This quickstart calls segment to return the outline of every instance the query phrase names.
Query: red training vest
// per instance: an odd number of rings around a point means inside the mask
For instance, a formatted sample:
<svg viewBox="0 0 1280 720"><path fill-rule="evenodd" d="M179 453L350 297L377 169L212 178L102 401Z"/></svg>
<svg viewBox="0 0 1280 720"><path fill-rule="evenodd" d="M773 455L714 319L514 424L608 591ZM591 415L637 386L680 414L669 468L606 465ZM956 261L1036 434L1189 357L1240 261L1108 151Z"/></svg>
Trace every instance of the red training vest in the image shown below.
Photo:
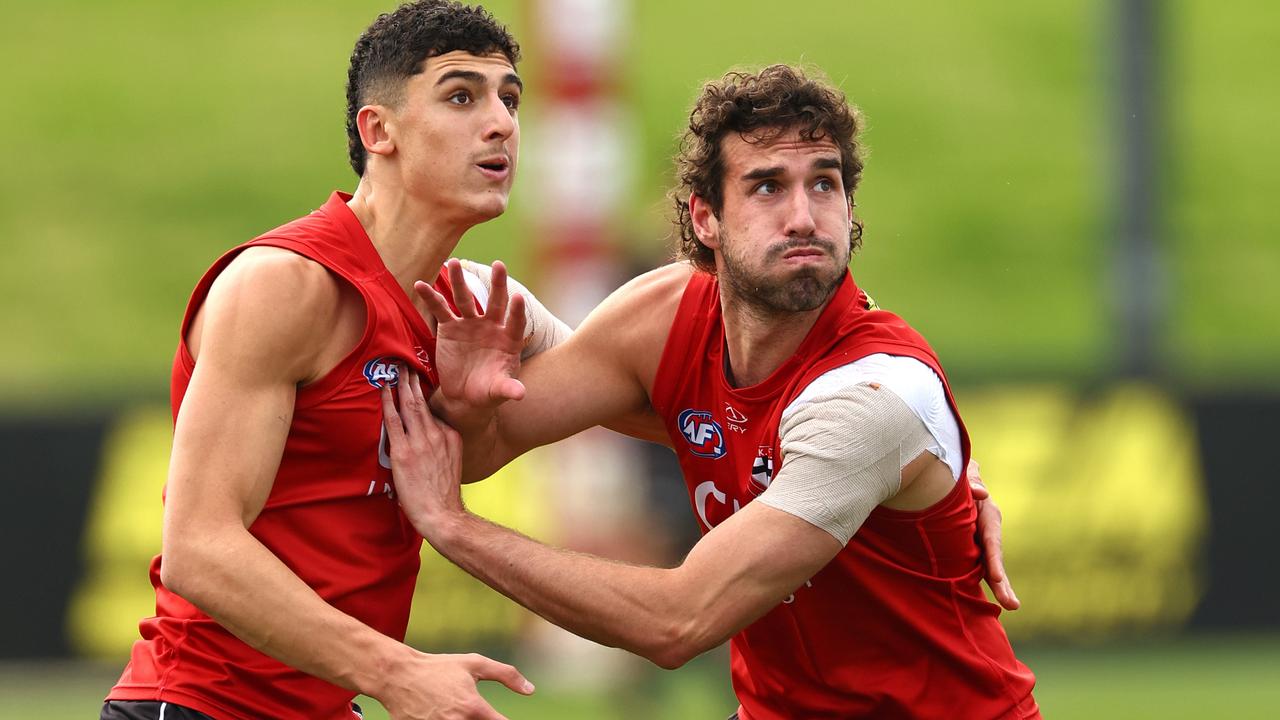
<svg viewBox="0 0 1280 720"><path fill-rule="evenodd" d="M385 451L379 388L398 384L397 364L403 363L421 373L429 390L439 384L432 362L436 344L424 320L383 263L356 217L345 204L350 195L335 193L322 208L228 252L205 274L193 293L182 326L182 339L217 275L247 246L281 247L320 263L359 290L367 309L366 329L357 346L326 376L298 389L294 413L279 468L266 504L249 531L328 603L394 639L403 640L418 569L421 539L394 500L389 458ZM354 693L292 668L246 645L190 603L166 589L160 581L161 555L151 562L150 575L156 594L156 616L140 622L142 639L134 644L129 663L107 699L168 701L226 720L288 719L309 720L345 720L356 717L350 707ZM171 404L175 420L195 366L184 340L180 340L172 371ZM443 273L436 286L451 298Z"/></svg>
<svg viewBox="0 0 1280 720"><path fill-rule="evenodd" d="M808 583L731 639L732 676L741 720L785 720L793 718L1038 718L1032 691L1035 676L1016 659L998 618L1000 608L987 601L980 584L983 573L976 533L976 508L965 477L933 507L915 513L877 507L843 550ZM777 432L782 412L813 380L830 370L875 353L912 357L928 365L941 378L961 432L964 465L969 459L969 442L938 360L923 338L893 313L868 309L868 302L848 274L794 355L765 380L751 387L733 388L725 378L725 344L718 283L712 275L695 272L685 290L654 382L652 404L665 423L682 467L690 497L704 534L761 493L783 461Z"/></svg>

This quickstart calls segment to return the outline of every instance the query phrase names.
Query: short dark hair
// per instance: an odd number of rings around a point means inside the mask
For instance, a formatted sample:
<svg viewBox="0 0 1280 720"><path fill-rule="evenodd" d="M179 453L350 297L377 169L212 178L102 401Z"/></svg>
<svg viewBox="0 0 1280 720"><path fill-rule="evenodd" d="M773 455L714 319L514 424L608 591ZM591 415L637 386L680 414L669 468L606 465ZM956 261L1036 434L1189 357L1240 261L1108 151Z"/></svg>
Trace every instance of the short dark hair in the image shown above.
<svg viewBox="0 0 1280 720"><path fill-rule="evenodd" d="M756 72L731 71L718 80L705 83L691 111L688 129L684 132L676 158L676 186L670 194L676 210L674 220L679 236L678 256L691 261L698 270L715 273L714 252L697 239L690 214L689 197L695 194L708 204L718 218L723 206L724 161L721 141L730 133L739 133L748 143L768 142L787 131L798 129L802 138L808 141L830 138L841 154L841 176L850 205L863 168L862 151L856 139L863 121L858 110L848 104L845 96L824 79L807 77L802 69L778 63ZM851 252L860 244L863 225L855 219L850 232Z"/></svg>
<svg viewBox="0 0 1280 720"><path fill-rule="evenodd" d="M346 91L347 108L346 117L349 163L358 176L363 176L367 157L359 135L356 116L362 106L375 102L394 106L401 101L405 80L422 72L428 58L459 50L479 56L501 53L515 66L520 59L520 47L506 28L481 6L467 6L453 0L420 0L401 5L395 11L380 15L357 40L351 56Z"/></svg>

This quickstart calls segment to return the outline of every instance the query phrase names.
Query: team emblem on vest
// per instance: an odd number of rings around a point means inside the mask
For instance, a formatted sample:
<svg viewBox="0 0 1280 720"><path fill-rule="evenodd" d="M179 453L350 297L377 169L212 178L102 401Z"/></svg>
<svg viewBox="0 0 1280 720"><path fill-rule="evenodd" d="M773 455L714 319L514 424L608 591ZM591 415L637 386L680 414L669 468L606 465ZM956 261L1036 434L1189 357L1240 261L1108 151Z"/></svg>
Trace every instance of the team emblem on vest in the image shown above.
<svg viewBox="0 0 1280 720"><path fill-rule="evenodd" d="M758 495L769 487L774 471L773 446L760 446L752 467L749 486L754 494Z"/></svg>
<svg viewBox="0 0 1280 720"><path fill-rule="evenodd" d="M376 388L381 388L385 385L396 386L399 378L399 363L395 358L379 357L371 360L364 365L363 373L370 385Z"/></svg>
<svg viewBox="0 0 1280 720"><path fill-rule="evenodd" d="M681 433L690 444L692 453L697 456L715 459L722 457L726 451L723 431L720 425L713 420L710 412L691 409L686 409L679 414L677 424Z"/></svg>

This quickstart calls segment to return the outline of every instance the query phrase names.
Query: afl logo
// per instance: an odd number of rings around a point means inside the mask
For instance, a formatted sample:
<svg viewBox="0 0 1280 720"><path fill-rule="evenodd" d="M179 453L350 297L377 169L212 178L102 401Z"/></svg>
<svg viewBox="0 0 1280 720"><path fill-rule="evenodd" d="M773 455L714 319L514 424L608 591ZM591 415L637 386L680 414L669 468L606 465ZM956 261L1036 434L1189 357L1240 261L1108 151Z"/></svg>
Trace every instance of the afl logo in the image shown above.
<svg viewBox="0 0 1280 720"><path fill-rule="evenodd" d="M681 433L691 445L690 451L696 456L717 459L725 455L725 444L723 432L719 424L713 420L710 412L690 409L686 409L679 414L677 424Z"/></svg>
<svg viewBox="0 0 1280 720"><path fill-rule="evenodd" d="M370 385L376 388L381 388L385 385L396 386L399 378L400 365L395 358L379 357L369 361L364 367L363 373Z"/></svg>

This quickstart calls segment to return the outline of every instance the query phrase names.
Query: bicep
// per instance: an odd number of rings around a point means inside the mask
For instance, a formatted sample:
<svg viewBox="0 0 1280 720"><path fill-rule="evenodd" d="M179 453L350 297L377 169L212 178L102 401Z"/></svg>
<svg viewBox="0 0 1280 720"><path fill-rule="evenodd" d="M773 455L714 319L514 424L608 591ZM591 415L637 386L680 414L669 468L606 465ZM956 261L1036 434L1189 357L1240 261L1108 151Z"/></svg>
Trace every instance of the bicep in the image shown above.
<svg viewBox="0 0 1280 720"><path fill-rule="evenodd" d="M201 311L204 319L199 331L201 349L177 417L166 492L166 533L211 522L250 525L265 504L277 471L292 418L297 385L310 376L325 335L320 330L336 310L339 294L324 268L296 257L276 255L229 267L214 285Z"/></svg>
<svg viewBox="0 0 1280 720"><path fill-rule="evenodd" d="M201 361L194 372L176 422L166 490L166 530L193 526L207 522L237 522L248 528L264 506L278 468L292 416L295 391L293 383L247 382L244 375Z"/></svg>
<svg viewBox="0 0 1280 720"><path fill-rule="evenodd" d="M647 380L652 380L691 269L681 264L672 264L644 274L615 291L590 314L566 341L528 360L519 377L529 392L522 402L505 404L499 411L501 440L510 456L561 439L593 426L603 425L632 436L661 443L667 442L664 428L650 407Z"/></svg>
<svg viewBox="0 0 1280 720"><path fill-rule="evenodd" d="M632 371L607 345L607 332L596 332L587 322L566 341L528 360L520 372L520 379L528 389L524 400L504 404L499 411L502 443L516 453L559 440L596 425L606 424L642 413L647 403L647 397Z"/></svg>

